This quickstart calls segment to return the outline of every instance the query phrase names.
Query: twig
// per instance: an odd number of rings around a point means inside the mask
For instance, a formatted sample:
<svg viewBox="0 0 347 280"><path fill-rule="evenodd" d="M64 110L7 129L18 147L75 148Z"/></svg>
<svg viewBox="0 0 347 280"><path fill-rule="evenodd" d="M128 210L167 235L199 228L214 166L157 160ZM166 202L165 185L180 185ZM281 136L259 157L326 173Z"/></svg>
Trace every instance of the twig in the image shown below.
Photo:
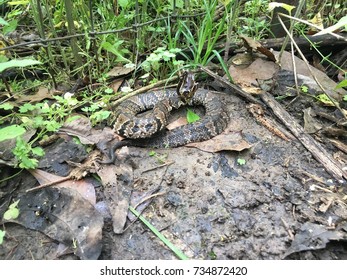
<svg viewBox="0 0 347 280"><path fill-rule="evenodd" d="M167 79L159 81L153 84L148 85L144 87L142 87L137 90L131 92L118 99L117 100L112 102L112 106L115 106L119 104L125 100L129 98L138 94L142 93L159 86L164 84L164 85L170 82L174 81L178 79L178 76L174 76Z"/></svg>
<svg viewBox="0 0 347 280"><path fill-rule="evenodd" d="M162 167L170 165L174 163L176 161L170 161L166 162L160 165L147 169L141 172L141 174L151 171L158 169ZM137 208L135 207L134 207L135 209Z"/></svg>
<svg viewBox="0 0 347 280"><path fill-rule="evenodd" d="M347 179L347 174L332 157L323 147L308 134L304 130L288 112L283 109L281 105L277 102L271 94L265 92L260 95L261 99L271 108L273 112L285 125L293 134L313 156L315 159L323 165L327 172L340 182L346 182L342 179Z"/></svg>
<svg viewBox="0 0 347 280"><path fill-rule="evenodd" d="M133 208L136 210L136 208L146 201L152 198L162 195L166 194L166 192L158 192L160 193L155 193L147 197L146 197L136 204ZM156 189L155 191L157 191Z"/></svg>
<svg viewBox="0 0 347 280"><path fill-rule="evenodd" d="M291 240L294 240L294 235L292 231L289 227L287 223L285 222L283 218L281 218L281 220L285 228L288 233L289 236Z"/></svg>
<svg viewBox="0 0 347 280"><path fill-rule="evenodd" d="M73 176L67 176L69 177L65 177L56 181L54 181L44 184L40 185L36 187L31 188L25 191L28 192L34 191L36 190L51 186L57 184L67 181L73 178L71 177Z"/></svg>
<svg viewBox="0 0 347 280"><path fill-rule="evenodd" d="M317 29L321 31L325 29L323 28L322 28L319 26L311 23L305 20L303 20L299 18L293 17L286 14L280 13L278 13L278 15L294 20L308 25ZM347 41L347 39L344 37L338 34L336 34L332 32L328 32L328 34L329 34L337 38L337 39ZM315 37L322 36L320 35L319 35Z"/></svg>

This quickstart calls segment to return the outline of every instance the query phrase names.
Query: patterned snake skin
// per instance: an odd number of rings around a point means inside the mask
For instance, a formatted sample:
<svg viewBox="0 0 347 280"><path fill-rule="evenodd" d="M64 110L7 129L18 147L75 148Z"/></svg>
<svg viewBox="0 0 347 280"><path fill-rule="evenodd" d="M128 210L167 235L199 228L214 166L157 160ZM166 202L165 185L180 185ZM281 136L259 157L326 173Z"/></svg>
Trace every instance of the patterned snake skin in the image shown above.
<svg viewBox="0 0 347 280"><path fill-rule="evenodd" d="M118 142L110 148L108 160L98 162L107 164L115 161L115 150L126 145L133 146L159 148L172 147L178 147L193 142L198 142L207 140L221 133L226 127L229 121L229 115L226 108L217 95L211 91L202 89L197 90L197 83L195 82L194 75L189 72L185 72L176 90L161 90L149 92L129 98L118 106L115 112L115 120L114 129L116 133L127 139ZM205 109L205 115L198 121L168 131L164 128L167 124L170 112L174 109L177 109L184 105L202 105Z"/></svg>
<svg viewBox="0 0 347 280"><path fill-rule="evenodd" d="M198 89L187 105L202 105L205 109L205 114L200 120L174 129L170 131L162 131L167 124L169 115L171 110L177 109L185 104L178 95L175 90L162 90L149 92L129 98L118 106L115 112L115 121L114 128L116 133L128 139L134 139L129 142L134 146L138 146L158 148L183 146L188 143L207 140L221 133L227 126L229 119L229 115L225 106L216 94L208 90ZM135 116L139 113L147 110L151 110L146 116Z"/></svg>

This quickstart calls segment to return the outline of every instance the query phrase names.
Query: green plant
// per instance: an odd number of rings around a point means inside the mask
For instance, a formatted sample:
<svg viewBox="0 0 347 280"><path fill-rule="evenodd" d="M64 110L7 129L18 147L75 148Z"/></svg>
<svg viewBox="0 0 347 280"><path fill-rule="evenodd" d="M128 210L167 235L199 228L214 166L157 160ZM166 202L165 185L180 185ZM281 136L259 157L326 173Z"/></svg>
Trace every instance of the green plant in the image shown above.
<svg viewBox="0 0 347 280"><path fill-rule="evenodd" d="M192 111L192 110L188 108L187 111L187 117L186 115L187 121L188 123L192 123L198 121L200 119L199 115L198 115Z"/></svg>
<svg viewBox="0 0 347 280"><path fill-rule="evenodd" d="M18 208L18 204L20 200L16 200L16 201L9 205L9 207L5 212L3 215L3 219L8 220L10 220L17 219L20 213L19 209ZM0 230L0 245L3 244L4 238L6 234L6 231Z"/></svg>
<svg viewBox="0 0 347 280"><path fill-rule="evenodd" d="M141 67L145 72L150 73L150 72L158 79L163 78L165 73L167 73L169 70L174 71L174 69L178 69L184 62L180 60L176 60L176 54L182 50L178 48L175 48L167 50L165 46L163 47L159 47L151 53L141 65Z"/></svg>
<svg viewBox="0 0 347 280"><path fill-rule="evenodd" d="M269 1L265 0L253 0L251 1L245 1L244 7L242 15L238 19L240 27L240 33L258 40L262 39L268 33L270 22L266 19L267 9Z"/></svg>
<svg viewBox="0 0 347 280"><path fill-rule="evenodd" d="M156 228L148 221L136 210L132 207L129 207L129 210L142 222L152 231L152 233L156 235L168 248L174 252L179 259L183 260L187 260L188 258L184 253L170 242L163 234L159 232L157 228Z"/></svg>
<svg viewBox="0 0 347 280"><path fill-rule="evenodd" d="M12 152L15 156L18 161L18 165L20 168L29 169L35 169L38 164L38 160L33 156L43 156L44 152L42 148L40 147L32 147L32 144L25 141L20 137L17 137L16 141L16 145Z"/></svg>
<svg viewBox="0 0 347 280"><path fill-rule="evenodd" d="M242 158L238 158L237 160L237 164L241 166L246 164L246 160Z"/></svg>
<svg viewBox="0 0 347 280"><path fill-rule="evenodd" d="M17 219L20 213L19 209L18 208L18 204L20 200L16 200L16 201L9 205L8 211L7 209L2 217L6 220L10 220Z"/></svg>
<svg viewBox="0 0 347 280"><path fill-rule="evenodd" d="M218 1L209 1L203 0L203 7L206 13L202 21L199 25L195 24L188 25L185 21L179 21L180 24L178 28L178 32L182 33L187 46L190 50L193 58L185 53L181 53L191 65L206 65L214 56L213 51L218 40L222 34L225 28L225 21L226 13L224 13L222 18L217 22L215 22L214 17L215 12L217 7Z"/></svg>
<svg viewBox="0 0 347 280"><path fill-rule="evenodd" d="M6 231L0 230L0 246L2 244L6 233Z"/></svg>
<svg viewBox="0 0 347 280"><path fill-rule="evenodd" d="M159 155L159 154L154 151L150 151L149 154L149 156L154 157L158 162L158 163L162 164L165 163L165 159L166 160L168 155L166 154Z"/></svg>

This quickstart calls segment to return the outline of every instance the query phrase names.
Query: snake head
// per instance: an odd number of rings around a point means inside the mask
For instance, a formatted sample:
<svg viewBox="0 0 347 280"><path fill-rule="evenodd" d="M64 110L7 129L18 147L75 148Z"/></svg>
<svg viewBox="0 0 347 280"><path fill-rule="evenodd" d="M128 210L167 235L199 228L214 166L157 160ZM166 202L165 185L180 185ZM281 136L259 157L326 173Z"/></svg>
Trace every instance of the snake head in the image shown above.
<svg viewBox="0 0 347 280"><path fill-rule="evenodd" d="M198 84L195 80L195 78L194 73L188 71L184 71L182 77L181 77L177 87L177 93L181 100L182 101L186 104L190 102L190 101L194 95L198 88Z"/></svg>

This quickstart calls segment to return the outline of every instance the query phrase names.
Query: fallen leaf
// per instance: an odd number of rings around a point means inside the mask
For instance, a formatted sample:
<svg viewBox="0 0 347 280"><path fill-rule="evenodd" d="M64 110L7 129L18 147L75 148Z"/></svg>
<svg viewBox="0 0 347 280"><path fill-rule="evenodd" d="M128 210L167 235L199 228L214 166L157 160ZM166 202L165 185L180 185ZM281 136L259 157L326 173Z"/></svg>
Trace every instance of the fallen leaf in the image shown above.
<svg viewBox="0 0 347 280"><path fill-rule="evenodd" d="M12 151L15 148L16 144L16 138L12 138L14 139L3 140L5 141L0 141L0 163L8 166L15 167L18 163ZM23 134L21 136L25 142L29 142L32 136L36 133L36 129L29 129Z"/></svg>
<svg viewBox="0 0 347 280"><path fill-rule="evenodd" d="M130 205L136 210L140 213L151 203L153 199L152 195L158 191L159 189L160 188L155 188L155 189L147 191L148 192L138 191L133 191L131 197L131 201ZM137 217L130 211L128 211L128 215L127 216L130 221L133 221L137 219Z"/></svg>
<svg viewBox="0 0 347 280"><path fill-rule="evenodd" d="M135 68L136 67L127 67L121 66L117 66L113 68L105 75L113 77L118 77L126 75L132 72Z"/></svg>
<svg viewBox="0 0 347 280"><path fill-rule="evenodd" d="M78 137L82 144L89 145L97 144L101 141L110 141L116 137L113 131L110 127L106 127L101 130L92 128L91 124L90 119L83 115L76 115L71 116L71 121L65 123L59 130L60 133L65 133L69 135Z"/></svg>
<svg viewBox="0 0 347 280"><path fill-rule="evenodd" d="M239 36L244 42L246 46L247 49L252 49L253 53L255 51L257 51L263 54L268 57L271 61L276 62L276 59L273 53L268 49L262 46L261 43L260 43L249 37L241 35L242 36Z"/></svg>
<svg viewBox="0 0 347 280"><path fill-rule="evenodd" d="M102 184L104 188L103 192L105 196L105 201L112 217L113 225L113 229L114 233L119 234L123 233L123 231L126 221L133 185L133 176L132 167L123 162L120 166L112 165L104 165L96 171L101 180Z"/></svg>
<svg viewBox="0 0 347 280"><path fill-rule="evenodd" d="M178 127L188 124L187 119L185 117L181 117L172 122L167 125L166 127L168 130L172 130Z"/></svg>
<svg viewBox="0 0 347 280"><path fill-rule="evenodd" d="M19 224L27 228L40 231L50 237L51 239L59 241L75 251L75 254L82 259L97 259L101 252L102 246L101 242L102 238L103 218L89 201L83 198L77 191L72 188L61 188L50 187L22 194L18 198L20 199L18 207L20 210L20 217L10 222Z"/></svg>
<svg viewBox="0 0 347 280"><path fill-rule="evenodd" d="M325 248L328 242L334 240L346 240L347 236L346 233L342 233L341 231L335 230L328 230L325 226L311 223L312 222L307 222L301 226L294 238L290 247L285 254L284 258L292 254L298 252L310 250L316 250Z"/></svg>
<svg viewBox="0 0 347 280"><path fill-rule="evenodd" d="M316 77L326 91L328 91L330 95L337 100L341 100L347 93L344 89L340 88L341 89L335 89L337 85L333 80L329 78L326 74L312 66L309 66L312 72ZM314 89L318 92L322 92L321 88L317 84L303 60L296 56L294 56L294 60L296 67L296 72L298 75L300 85L303 84L310 88ZM282 70L288 70L292 72L294 71L293 67L292 56L290 52L284 51L281 58L280 64ZM279 52L273 51L276 57L279 55Z"/></svg>
<svg viewBox="0 0 347 280"><path fill-rule="evenodd" d="M258 84L257 80L267 80L272 78L274 74L278 71L279 67L276 63L262 59L263 58L257 58L254 62L247 67L239 67L232 65L229 68L229 72L233 79L235 83L243 86L241 87L250 87Z"/></svg>
<svg viewBox="0 0 347 280"><path fill-rule="evenodd" d="M51 90L45 87L39 87L38 91L35 94L31 95L23 95L19 97L16 101L21 104L22 103L31 102L29 103L34 103L39 102L45 99L53 99L53 90Z"/></svg>
<svg viewBox="0 0 347 280"><path fill-rule="evenodd" d="M124 80L122 79L118 79L120 80L113 81L109 86L113 91L114 93L118 92L120 87L122 84Z"/></svg>
<svg viewBox="0 0 347 280"><path fill-rule="evenodd" d="M62 182L54 184L54 187L59 188L72 188L76 190L82 197L89 201L92 205L96 205L96 198L94 185L86 180L75 180L69 179L69 180ZM29 171L41 185L59 181L63 179L65 179L68 177L63 177L52 174L39 169L35 169L33 170L29 170Z"/></svg>

